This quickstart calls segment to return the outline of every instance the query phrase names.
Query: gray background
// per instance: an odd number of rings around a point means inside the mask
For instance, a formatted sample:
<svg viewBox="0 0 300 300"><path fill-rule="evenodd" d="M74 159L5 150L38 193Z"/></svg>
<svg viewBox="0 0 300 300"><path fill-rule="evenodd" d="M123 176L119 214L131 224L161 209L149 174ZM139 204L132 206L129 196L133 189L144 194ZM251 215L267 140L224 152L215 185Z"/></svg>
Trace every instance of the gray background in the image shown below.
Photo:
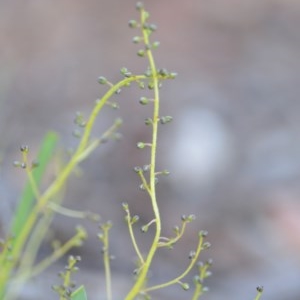
<svg viewBox="0 0 300 300"><path fill-rule="evenodd" d="M171 170L171 176L160 180L158 196L163 218L165 236L170 234L172 226L180 223L180 215L192 213L198 217L184 238L173 251L162 251L154 263L152 282L163 281L178 274L188 262L187 255L195 246L195 237L199 228L208 230L212 249L203 254L203 259L214 258L213 277L206 282L211 290L203 299L254 299L256 285L265 285L264 299L298 300L300 296L300 238L300 206L299 202L300 142L299 132L300 120L299 82L300 56L300 2L295 0L225 0L195 1L145 1L152 20L160 27L154 38L162 43L156 55L158 65L179 72L178 79L164 83L162 91L162 114L174 116L173 124L161 127L158 153L159 167ZM120 79L119 69L124 66L135 72L144 72L146 61L135 56L138 49L130 40L137 32L128 30L127 21L138 16L134 9L135 1L67 0L54 1L44 0L34 1L0 0L0 143L1 165L0 173L1 221L3 229L7 225L25 179L24 173L11 167L12 161L19 158L19 146L24 143L29 144L33 158L44 135L51 128L61 135L60 147L64 150L77 144L72 136L74 114L78 110L88 115L96 99L106 90L97 84L98 76L103 75L113 81ZM142 122L150 113L150 107L142 107L137 103L141 92L134 88L123 92L116 98L122 107L116 113L108 108L101 114L94 133L98 137L117 116L124 118L123 139L120 143L110 143L100 148L81 167L84 176L71 178L66 194L65 205L76 209L89 209L100 213L104 220L111 219L114 224L112 232L112 252L116 257L112 264L115 281L115 298L121 300L130 285L134 256L122 218L123 214L120 203L125 200L132 206L132 213L141 215L141 225L152 219L152 213L146 196L138 190L139 181L131 168L148 162L147 151L139 151L135 146L136 142L149 139L149 130ZM87 284L90 299L105 299L100 247L95 237L97 230L95 225L86 223L92 234L80 253L84 256L78 281ZM60 281L54 275L62 269L65 262L61 261L44 275L27 286L23 299L54 298L49 286ZM57 217L52 232L62 239L70 238L78 221ZM189 293L181 292L180 287L174 287L153 295L153 299L189 299ZM143 249L147 249L151 233L145 237L138 233ZM42 252L50 252L46 243Z"/></svg>

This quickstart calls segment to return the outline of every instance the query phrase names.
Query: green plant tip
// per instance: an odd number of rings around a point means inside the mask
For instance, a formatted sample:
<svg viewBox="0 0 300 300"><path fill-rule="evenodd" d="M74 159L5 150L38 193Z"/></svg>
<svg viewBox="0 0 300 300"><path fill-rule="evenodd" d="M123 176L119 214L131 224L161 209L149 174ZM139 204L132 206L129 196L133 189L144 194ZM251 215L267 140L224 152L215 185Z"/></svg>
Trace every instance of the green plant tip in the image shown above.
<svg viewBox="0 0 300 300"><path fill-rule="evenodd" d="M145 50L144 49L140 49L139 51L138 49L137 55L140 57L144 57L145 55Z"/></svg>
<svg viewBox="0 0 300 300"><path fill-rule="evenodd" d="M147 105L149 103L149 99L145 97L141 97L139 101L139 103L143 105Z"/></svg>
<svg viewBox="0 0 300 300"><path fill-rule="evenodd" d="M136 28L138 26L138 22L135 20L130 20L128 23L129 27L132 28Z"/></svg>
<svg viewBox="0 0 300 300"><path fill-rule="evenodd" d="M126 211L128 211L129 207L128 203L127 202L123 202L122 204L122 208Z"/></svg>
<svg viewBox="0 0 300 300"><path fill-rule="evenodd" d="M184 290L186 291L189 290L190 287L188 283L182 283L181 286L183 289Z"/></svg>
<svg viewBox="0 0 300 300"><path fill-rule="evenodd" d="M136 8L139 12L140 11L144 8L144 6L142 2L137 2L136 4Z"/></svg>
<svg viewBox="0 0 300 300"><path fill-rule="evenodd" d="M153 49L157 49L160 45L160 42L159 41L154 41L156 42L153 42L152 47Z"/></svg>
<svg viewBox="0 0 300 300"><path fill-rule="evenodd" d="M133 170L137 173L138 173L143 171L141 167L137 166L136 167L135 166Z"/></svg>
<svg viewBox="0 0 300 300"><path fill-rule="evenodd" d="M139 218L139 216L138 215L134 215L131 220L132 225L133 224L137 222L138 222Z"/></svg>
<svg viewBox="0 0 300 300"><path fill-rule="evenodd" d="M101 84L107 84L108 82L106 78L102 76L101 75L98 79L98 83Z"/></svg>
<svg viewBox="0 0 300 300"><path fill-rule="evenodd" d="M145 89L145 83L141 81L139 83L138 81L138 85L140 89Z"/></svg>
<svg viewBox="0 0 300 300"><path fill-rule="evenodd" d="M154 88L154 83L152 81L148 83L148 88L149 90L153 90Z"/></svg>
<svg viewBox="0 0 300 300"><path fill-rule="evenodd" d="M150 171L151 165L147 164L149 165L144 165L142 169L143 169L144 172L146 172Z"/></svg>
<svg viewBox="0 0 300 300"><path fill-rule="evenodd" d="M141 231L144 233L146 233L148 230L149 226L145 225L141 227Z"/></svg>
<svg viewBox="0 0 300 300"><path fill-rule="evenodd" d="M157 25L155 24L149 24L148 29L153 32L157 30Z"/></svg>
<svg viewBox="0 0 300 300"><path fill-rule="evenodd" d="M146 118L145 121L145 125L148 125L146 126L153 124L153 122L151 118Z"/></svg>
<svg viewBox="0 0 300 300"><path fill-rule="evenodd" d="M20 148L20 150L21 152L28 153L29 149L30 148L26 145L22 145Z"/></svg>
<svg viewBox="0 0 300 300"><path fill-rule="evenodd" d="M142 142L138 142L136 146L138 147L136 148L143 149L144 149L146 145L146 144Z"/></svg>
<svg viewBox="0 0 300 300"><path fill-rule="evenodd" d="M207 237L208 233L207 231L203 230L199 232L199 237Z"/></svg>
<svg viewBox="0 0 300 300"><path fill-rule="evenodd" d="M128 78L132 76L132 74L128 69L124 67L125 68L123 68L120 70L121 74Z"/></svg>
<svg viewBox="0 0 300 300"><path fill-rule="evenodd" d="M163 170L161 173L161 174L166 176L169 175L170 175L170 171L168 170Z"/></svg>
<svg viewBox="0 0 300 300"><path fill-rule="evenodd" d="M20 167L21 166L21 162L17 161L14 161L13 164L14 167Z"/></svg>
<svg viewBox="0 0 300 300"><path fill-rule="evenodd" d="M194 259L196 255L196 252L194 251L190 251L188 258L190 259Z"/></svg>
<svg viewBox="0 0 300 300"><path fill-rule="evenodd" d="M260 293L262 293L264 289L264 287L262 286L257 286L256 290Z"/></svg>
<svg viewBox="0 0 300 300"><path fill-rule="evenodd" d="M143 39L139 36L136 36L132 38L132 42L135 44L137 44Z"/></svg>
<svg viewBox="0 0 300 300"><path fill-rule="evenodd" d="M194 221L196 218L197 217L193 214L192 214L187 217L187 221L190 222Z"/></svg>
<svg viewBox="0 0 300 300"><path fill-rule="evenodd" d="M203 249L205 250L210 248L211 246L212 245L208 242L204 242L206 243L203 243Z"/></svg>
<svg viewBox="0 0 300 300"><path fill-rule="evenodd" d="M169 123L173 120L173 117L171 116L164 116L160 118L160 123L163 125Z"/></svg>
<svg viewBox="0 0 300 300"><path fill-rule="evenodd" d="M178 74L174 72L172 72L169 74L169 78L172 79L176 78Z"/></svg>

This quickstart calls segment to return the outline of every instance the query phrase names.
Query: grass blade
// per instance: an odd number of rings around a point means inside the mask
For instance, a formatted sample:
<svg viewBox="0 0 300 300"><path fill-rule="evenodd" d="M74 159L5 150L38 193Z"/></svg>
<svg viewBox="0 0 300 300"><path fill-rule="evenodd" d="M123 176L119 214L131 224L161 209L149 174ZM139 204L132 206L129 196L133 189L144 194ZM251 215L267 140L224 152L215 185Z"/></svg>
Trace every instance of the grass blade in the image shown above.
<svg viewBox="0 0 300 300"><path fill-rule="evenodd" d="M72 293L70 298L72 299L70 300L88 300L85 288L84 286L80 286L77 290Z"/></svg>
<svg viewBox="0 0 300 300"><path fill-rule="evenodd" d="M16 209L11 227L11 232L16 238L23 227L26 221L31 209L34 204L35 199L34 198L34 194L31 187L29 182L27 182L22 192L20 201ZM32 171L33 177L38 187L48 164L51 159L58 140L58 135L54 132L48 132L44 138L40 147L37 159L40 165Z"/></svg>

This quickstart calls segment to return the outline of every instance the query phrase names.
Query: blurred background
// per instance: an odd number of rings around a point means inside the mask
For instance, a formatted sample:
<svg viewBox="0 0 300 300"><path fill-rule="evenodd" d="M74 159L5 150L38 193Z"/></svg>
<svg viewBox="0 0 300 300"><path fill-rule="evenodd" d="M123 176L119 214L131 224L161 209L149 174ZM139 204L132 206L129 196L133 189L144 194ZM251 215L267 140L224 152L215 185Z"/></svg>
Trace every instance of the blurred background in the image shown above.
<svg viewBox="0 0 300 300"><path fill-rule="evenodd" d="M179 74L177 80L165 82L162 89L162 115L172 115L175 121L160 129L158 158L160 169L169 169L172 175L161 179L157 189L164 225L164 235L171 234L173 225L180 225L180 215L194 213L197 217L184 238L172 251L162 250L154 263L150 282L155 283L172 278L181 272L188 263L188 253L195 248L197 232L201 229L208 230L212 248L203 254L202 259L213 258L212 277L206 282L211 290L202 299L254 299L257 284L265 287L263 299L282 300L298 300L300 296L300 134L300 34L300 2L295 0L173 0L145 1L153 22L159 26L153 37L162 43L156 52L157 64ZM76 110L88 115L96 100L105 92L105 88L96 83L98 76L103 75L115 83L120 77L120 68L125 66L134 72L144 72L147 61L135 55L139 48L130 41L137 31L127 29L128 20L138 17L133 0L62 0L58 1L42 0L0 0L0 7L0 196L2 232L6 229L25 180L23 172L12 167L12 162L19 157L19 145L29 144L33 158L44 135L50 129L59 132L61 139L60 148L65 149L75 146L77 141L72 135ZM114 224L111 234L111 251L117 258L112 262L115 299L122 299L131 285L134 256L123 219L121 202L128 201L133 214L140 215L142 225L152 220L152 212L145 194L138 189L139 181L132 168L149 162L148 152L136 149L136 142L149 140L149 129L143 123L152 108L139 105L140 91L134 88L123 92L114 99L122 106L117 112L107 108L101 115L94 132L97 137L119 116L123 117L122 141L105 144L80 166L83 176L71 178L66 193L65 206L76 209L88 209L99 213L103 220L112 220ZM83 257L77 281L87 285L90 299L105 299L101 246L96 237L97 225L85 223L91 233L86 244L79 252ZM50 286L60 282L56 275L64 266L67 261L60 261L42 276L27 285L22 299L55 299ZM64 241L74 233L74 226L80 221L58 217L53 224L53 234ZM152 295L154 299L189 299L190 293L177 286ZM151 239L151 232L147 235L137 234L145 251ZM49 252L50 246L45 244L42 251Z"/></svg>

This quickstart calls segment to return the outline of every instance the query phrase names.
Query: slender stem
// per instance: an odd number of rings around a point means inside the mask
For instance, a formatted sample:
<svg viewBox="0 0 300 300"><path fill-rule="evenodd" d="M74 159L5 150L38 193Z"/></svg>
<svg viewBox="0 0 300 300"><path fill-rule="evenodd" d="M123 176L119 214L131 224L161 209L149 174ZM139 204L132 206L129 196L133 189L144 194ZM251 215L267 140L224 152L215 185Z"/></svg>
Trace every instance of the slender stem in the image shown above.
<svg viewBox="0 0 300 300"><path fill-rule="evenodd" d="M263 291L263 287L257 287L257 290L258 292L254 300L259 300L261 298Z"/></svg>
<svg viewBox="0 0 300 300"><path fill-rule="evenodd" d="M203 248L203 236L200 236L196 252L194 257L192 258L190 263L184 272L180 275L172 280L169 281L165 283L156 285L145 289L144 288L143 292L147 292L159 289L164 288L169 286L180 282L180 280L184 278L191 270L194 266Z"/></svg>
<svg viewBox="0 0 300 300"><path fill-rule="evenodd" d="M103 231L103 258L105 273L106 284L106 288L107 300L112 300L111 273L110 261L109 248L109 229L111 228L111 224L110 223L106 223L101 227Z"/></svg>
<svg viewBox="0 0 300 300"><path fill-rule="evenodd" d="M183 235L186 227L186 222L183 222L181 229L177 236L168 240L167 242L160 242L158 245L158 247L166 247L171 246L177 242Z"/></svg>
<svg viewBox="0 0 300 300"><path fill-rule="evenodd" d="M135 237L133 230L131 221L131 217L129 209L125 212L127 212L127 222L130 238L131 236L132 243L135 251L138 257L139 261L139 262L142 266L144 263L144 259L140 251L137 243Z"/></svg>
<svg viewBox="0 0 300 300"><path fill-rule="evenodd" d="M153 87L154 93L154 97L153 102L154 106L153 110L152 127L151 157L150 160L150 196L155 220L156 228L155 235L153 239L152 244L150 248L144 264L142 267L137 279L134 285L124 300L133 300L140 292L145 282L152 261L157 249L161 233L161 224L160 213L156 197L156 182L155 178L156 170L156 160L157 142L158 134L159 112L159 85L156 67L155 63L150 46L149 35L146 28L142 30L145 46L146 44L147 49L147 56L152 74ZM143 26L146 20L146 16L147 14L143 8L141 11L141 26Z"/></svg>
<svg viewBox="0 0 300 300"><path fill-rule="evenodd" d="M16 259L20 254L37 219L50 199L57 194L65 183L70 174L74 169L78 163L83 159L82 155L88 146L89 138L97 116L110 97L117 91L122 87L131 82L137 81L146 78L145 74L123 79L112 87L106 93L96 105L93 110L89 118L87 123L81 140L75 152L69 162L64 168L53 183L49 187L41 196L40 194L39 200L36 206L32 210L23 229L14 244L11 255L13 260L12 267L17 263ZM2 277L4 279L8 277L8 273L12 272L10 267L9 269L3 270ZM38 192L34 190L35 194Z"/></svg>

